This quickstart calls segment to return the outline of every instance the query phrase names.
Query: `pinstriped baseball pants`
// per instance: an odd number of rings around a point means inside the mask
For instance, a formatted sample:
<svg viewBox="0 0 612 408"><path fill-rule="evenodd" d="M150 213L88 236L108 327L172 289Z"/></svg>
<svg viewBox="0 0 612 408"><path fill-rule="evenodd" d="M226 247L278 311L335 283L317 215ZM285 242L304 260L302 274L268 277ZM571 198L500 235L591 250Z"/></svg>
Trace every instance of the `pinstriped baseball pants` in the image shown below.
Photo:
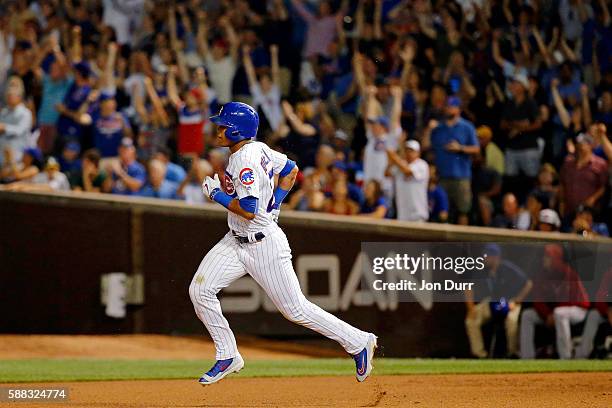
<svg viewBox="0 0 612 408"><path fill-rule="evenodd" d="M350 354L357 354L367 345L368 333L355 328L307 300L302 292L291 262L291 251L285 233L275 225L262 241L255 243L239 244L229 231L220 242L215 245L203 259L191 283L189 290L196 314L206 327L215 343L217 360L232 358L238 353L235 337L227 321L223 315L217 293L247 273L263 288L280 312L289 320L313 330L337 342Z"/></svg>

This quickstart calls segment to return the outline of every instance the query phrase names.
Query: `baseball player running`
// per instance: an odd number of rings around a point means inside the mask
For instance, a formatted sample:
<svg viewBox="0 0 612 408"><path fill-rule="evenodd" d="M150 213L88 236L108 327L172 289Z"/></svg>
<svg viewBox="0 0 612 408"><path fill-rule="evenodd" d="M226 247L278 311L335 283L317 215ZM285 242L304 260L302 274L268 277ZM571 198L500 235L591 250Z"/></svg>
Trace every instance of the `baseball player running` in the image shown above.
<svg viewBox="0 0 612 408"><path fill-rule="evenodd" d="M262 143L250 140L256 136L259 123L258 114L251 106L237 102L230 102L222 107L218 115L211 117L211 121L218 126L216 142L220 146L229 147L231 152L223 189L217 174L214 178L207 177L202 186L205 194L228 209L228 222L230 231L215 245L203 259L191 283L189 291L197 316L205 325L215 344L217 360L213 367L200 378L199 383L205 385L217 382L229 374L240 371L245 364L238 350L234 335L222 313L217 293L247 273L263 288L279 310L287 319L311 329L339 343L355 359L357 381L364 381L371 373L373 354L378 342L376 336L353 327L307 300L301 291L291 260L291 252L286 235L276 223L282 202L294 184L298 170L296 163ZM274 187L274 175L278 175L278 184Z"/></svg>

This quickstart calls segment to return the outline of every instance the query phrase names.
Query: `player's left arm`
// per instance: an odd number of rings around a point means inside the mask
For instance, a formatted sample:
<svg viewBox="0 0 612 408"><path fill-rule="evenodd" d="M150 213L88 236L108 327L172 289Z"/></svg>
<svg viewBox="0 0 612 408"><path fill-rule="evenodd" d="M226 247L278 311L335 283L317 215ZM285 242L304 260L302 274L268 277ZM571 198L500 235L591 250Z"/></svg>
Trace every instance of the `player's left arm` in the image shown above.
<svg viewBox="0 0 612 408"><path fill-rule="evenodd" d="M295 183L299 169L296 163L288 158L285 168L279 174L278 184L274 192L275 202L278 203L277 208L278 208L291 189L292 189Z"/></svg>
<svg viewBox="0 0 612 408"><path fill-rule="evenodd" d="M271 156L273 163L273 170L274 174L278 174L278 180L277 185L273 193L274 197L273 205L267 210L269 211L279 209L282 203L295 183L299 169L296 163L285 155L276 151L270 150L269 153Z"/></svg>

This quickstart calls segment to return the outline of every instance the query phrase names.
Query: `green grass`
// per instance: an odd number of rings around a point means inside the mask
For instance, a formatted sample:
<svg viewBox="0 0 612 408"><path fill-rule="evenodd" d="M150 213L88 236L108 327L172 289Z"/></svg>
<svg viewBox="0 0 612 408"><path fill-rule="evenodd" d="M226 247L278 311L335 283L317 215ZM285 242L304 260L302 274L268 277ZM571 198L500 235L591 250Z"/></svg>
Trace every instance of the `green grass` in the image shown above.
<svg viewBox="0 0 612 408"><path fill-rule="evenodd" d="M38 382L147 379L181 379L198 378L200 374L211 366L212 361L188 360L111 360L87 359L31 359L29 360L0 360L0 382ZM446 360L424 359L393 359L382 358L375 360L375 375L481 373L573 372L590 371L612 371L612 361L593 360L587 361L533 360L528 361L512 360ZM316 376L353 375L354 367L352 360L347 359L320 359L269 361L257 360L247 361L244 370L240 373L239 378L254 377Z"/></svg>

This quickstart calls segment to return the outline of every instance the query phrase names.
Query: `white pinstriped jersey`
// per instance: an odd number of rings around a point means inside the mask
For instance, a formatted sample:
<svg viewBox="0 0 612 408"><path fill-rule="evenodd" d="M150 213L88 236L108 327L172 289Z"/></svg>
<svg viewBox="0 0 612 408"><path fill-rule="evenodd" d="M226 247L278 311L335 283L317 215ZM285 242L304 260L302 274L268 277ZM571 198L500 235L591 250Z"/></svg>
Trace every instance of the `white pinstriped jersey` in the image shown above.
<svg viewBox="0 0 612 408"><path fill-rule="evenodd" d="M229 162L225 174L225 187L226 193L235 198L241 199L250 196L258 198L258 206L256 216L252 221L247 219L228 211L228 224L230 229L241 235L261 231L274 222L270 210L274 202L274 175L279 174L287 163L287 156L273 150L261 142L251 141L229 156Z"/></svg>

